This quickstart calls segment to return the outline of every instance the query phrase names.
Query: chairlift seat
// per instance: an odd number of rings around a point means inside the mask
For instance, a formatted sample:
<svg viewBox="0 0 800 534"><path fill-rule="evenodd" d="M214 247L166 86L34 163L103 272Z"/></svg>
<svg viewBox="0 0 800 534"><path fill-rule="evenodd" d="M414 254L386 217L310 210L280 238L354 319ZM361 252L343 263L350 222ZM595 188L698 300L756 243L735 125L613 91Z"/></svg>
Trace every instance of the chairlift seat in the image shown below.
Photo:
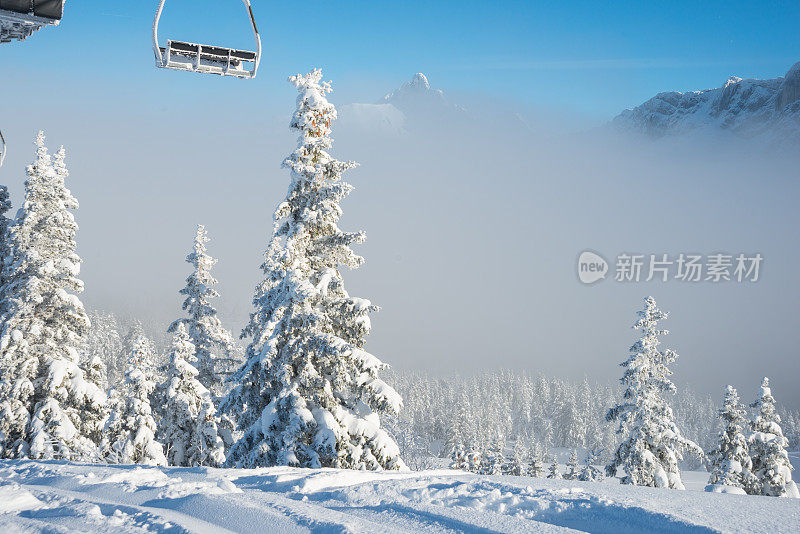
<svg viewBox="0 0 800 534"><path fill-rule="evenodd" d="M213 45L205 45L181 41L167 40L166 46L159 46L157 36L158 24L165 1L160 1L153 27L153 41L157 67L221 75L235 76L241 78L251 78L255 77L260 60L261 44L249 0L243 0L247 10L258 49L254 52Z"/></svg>
<svg viewBox="0 0 800 534"><path fill-rule="evenodd" d="M159 47L162 54L162 67L207 73L245 77L250 77L250 71L244 69L243 63L254 63L257 56L255 52L233 49L224 47L204 45L179 41L168 40L166 47Z"/></svg>
<svg viewBox="0 0 800 534"><path fill-rule="evenodd" d="M249 61L254 61L256 57L255 52L227 48L216 46L201 45L179 41L169 41L171 49L171 53L175 53L189 57L196 57L199 49L201 59L213 61L227 60L230 57L236 60ZM166 51L162 46L162 52Z"/></svg>

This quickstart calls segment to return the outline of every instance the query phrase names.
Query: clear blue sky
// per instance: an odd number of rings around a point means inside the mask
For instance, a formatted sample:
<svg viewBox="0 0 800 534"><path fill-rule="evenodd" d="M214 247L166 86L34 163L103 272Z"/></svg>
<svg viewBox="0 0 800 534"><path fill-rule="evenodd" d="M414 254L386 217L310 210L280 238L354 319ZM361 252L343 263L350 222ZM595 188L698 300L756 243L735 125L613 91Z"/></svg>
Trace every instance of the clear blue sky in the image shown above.
<svg viewBox="0 0 800 534"><path fill-rule="evenodd" d="M800 2L738 1L609 2L585 1L511 2L461 1L352 2L252 0L264 43L264 58L258 79L252 83L157 71L153 66L149 35L156 0L122 0L111 2L68 0L62 27L41 32L24 43L0 46L2 73L14 72L15 89L28 95L52 94L54 77L62 87L62 96L75 98L80 93L98 103L113 103L115 93L151 99L157 96L189 102L211 94L265 101L282 88L285 75L320 65L336 83L340 101L374 100L418 71L425 72L436 86L450 92L469 92L509 98L539 107L576 111L604 119L663 90L690 90L720 86L730 74L745 77L777 77L800 58ZM161 36L250 48L252 41L240 0L168 0L161 28Z"/></svg>

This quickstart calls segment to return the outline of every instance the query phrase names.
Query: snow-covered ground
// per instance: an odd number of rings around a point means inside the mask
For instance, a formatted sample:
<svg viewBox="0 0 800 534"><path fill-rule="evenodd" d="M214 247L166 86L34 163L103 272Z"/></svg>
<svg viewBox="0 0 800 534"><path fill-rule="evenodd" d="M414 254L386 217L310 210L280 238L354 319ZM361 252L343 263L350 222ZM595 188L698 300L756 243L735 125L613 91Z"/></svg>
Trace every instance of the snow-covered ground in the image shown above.
<svg viewBox="0 0 800 534"><path fill-rule="evenodd" d="M445 470L400 474L282 468L255 469L161 468L72 464L60 462L2 461L0 465L0 532L339 532L536 532L581 531L614 533L637 532L800 532L800 500L703 493L706 473L686 473L687 492L620 486L611 481L593 483L500 476L481 476Z"/></svg>

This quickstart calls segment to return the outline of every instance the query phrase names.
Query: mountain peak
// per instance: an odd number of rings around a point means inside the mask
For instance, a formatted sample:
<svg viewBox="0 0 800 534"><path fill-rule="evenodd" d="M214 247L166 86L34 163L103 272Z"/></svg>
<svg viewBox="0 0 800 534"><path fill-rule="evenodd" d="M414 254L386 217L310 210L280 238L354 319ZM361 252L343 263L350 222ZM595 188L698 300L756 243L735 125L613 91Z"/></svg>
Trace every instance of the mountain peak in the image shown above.
<svg viewBox="0 0 800 534"><path fill-rule="evenodd" d="M422 73L416 73L410 81L402 84L397 90L384 96L381 103L391 103L401 108L409 105L413 102L427 101L427 102L445 106L448 105L441 90L433 89L430 84L427 77Z"/></svg>
<svg viewBox="0 0 800 534"><path fill-rule="evenodd" d="M741 78L734 76L730 76L724 85L724 87L728 87L730 85L736 84L742 81L742 78Z"/></svg>
<svg viewBox="0 0 800 534"><path fill-rule="evenodd" d="M422 73L416 73L410 83L410 87L419 87L425 89L430 89L430 85L428 80L426 76Z"/></svg>

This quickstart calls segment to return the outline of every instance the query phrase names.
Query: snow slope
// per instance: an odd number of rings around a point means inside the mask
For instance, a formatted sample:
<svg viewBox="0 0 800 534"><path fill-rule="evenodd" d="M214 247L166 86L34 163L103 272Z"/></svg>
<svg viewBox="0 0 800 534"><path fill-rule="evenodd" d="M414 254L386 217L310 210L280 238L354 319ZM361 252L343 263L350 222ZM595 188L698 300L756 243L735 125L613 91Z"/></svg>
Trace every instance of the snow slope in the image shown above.
<svg viewBox="0 0 800 534"><path fill-rule="evenodd" d="M0 532L310 532L556 532L580 531L606 533L647 532L800 532L800 504L797 500L619 486L612 481L596 483L497 476L491 478L452 471L430 471L414 473L386 473L278 468L248 470L87 465L58 462L2 461L0 465Z"/></svg>
<svg viewBox="0 0 800 534"><path fill-rule="evenodd" d="M761 138L774 143L800 143L800 61L781 78L761 80L730 77L722 87L699 91L680 92L674 91L661 93L637 107L624 111L613 120L613 126L623 131L642 133L655 138L671 135L682 135L690 132L705 133L725 131L742 138Z"/></svg>

